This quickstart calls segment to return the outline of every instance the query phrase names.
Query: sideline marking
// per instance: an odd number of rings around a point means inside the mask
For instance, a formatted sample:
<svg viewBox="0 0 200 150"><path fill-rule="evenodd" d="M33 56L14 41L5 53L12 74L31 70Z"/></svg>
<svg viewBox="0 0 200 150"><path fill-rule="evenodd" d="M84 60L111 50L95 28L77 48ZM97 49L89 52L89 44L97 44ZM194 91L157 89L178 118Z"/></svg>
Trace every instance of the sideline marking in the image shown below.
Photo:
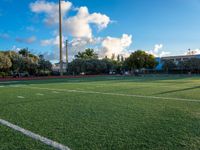
<svg viewBox="0 0 200 150"><path fill-rule="evenodd" d="M52 90L55 91L60 91L74 93L79 93L94 94L110 95L116 96L120 96L133 97L142 98L157 99L169 100L182 101L195 102L199 102L200 104L200 100L196 99L187 99L181 98L165 97L149 96L140 95L128 94L112 93L101 92L93 91L83 91L73 90L59 89L47 88L31 87L27 87L33 89L47 90L52 91Z"/></svg>
<svg viewBox="0 0 200 150"><path fill-rule="evenodd" d="M22 96L17 96L17 98L22 99L26 98Z"/></svg>
<svg viewBox="0 0 200 150"><path fill-rule="evenodd" d="M61 92L53 91L52 92L52 93L57 94L59 94Z"/></svg>
<svg viewBox="0 0 200 150"><path fill-rule="evenodd" d="M38 96L44 96L44 94L38 93L35 94Z"/></svg>
<svg viewBox="0 0 200 150"><path fill-rule="evenodd" d="M11 123L5 120L1 119L0 120L0 124L1 124L10 128L23 134L31 138L41 142L56 149L63 150L70 150L70 148L68 148L68 147L54 141L39 135L40 134L37 134L25 129Z"/></svg>
<svg viewBox="0 0 200 150"><path fill-rule="evenodd" d="M0 88L6 87L4 86L0 86Z"/></svg>
<svg viewBox="0 0 200 150"><path fill-rule="evenodd" d="M22 84L17 84L15 85L8 85L11 87L18 87L27 86Z"/></svg>
<svg viewBox="0 0 200 150"><path fill-rule="evenodd" d="M76 88L76 90L84 90L81 88Z"/></svg>
<svg viewBox="0 0 200 150"><path fill-rule="evenodd" d="M175 85L168 85L170 86L164 85L155 85L157 84L153 85L154 86L147 84L149 85L138 83L134 83L135 86L137 86L141 87L139 86L144 87L164 87L162 88L171 87ZM82 83L58 83L61 84L78 84L85 85L89 85L96 86L94 85L99 86L103 86L104 87L105 86L110 87L110 85L101 83L96 84L95 82L95 84L93 83L94 84L90 83L80 82ZM117 87L118 87L125 84L126 83L122 83L120 84L112 84L112 86ZM187 87L189 86L184 86ZM178 85L177 83L176 85Z"/></svg>

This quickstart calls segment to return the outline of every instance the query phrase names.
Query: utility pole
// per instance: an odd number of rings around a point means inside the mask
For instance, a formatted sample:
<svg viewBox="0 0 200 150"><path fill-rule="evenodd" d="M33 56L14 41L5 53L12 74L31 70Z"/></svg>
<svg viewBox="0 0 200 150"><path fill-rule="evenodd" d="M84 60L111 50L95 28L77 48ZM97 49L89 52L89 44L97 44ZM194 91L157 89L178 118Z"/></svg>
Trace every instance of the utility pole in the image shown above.
<svg viewBox="0 0 200 150"><path fill-rule="evenodd" d="M68 73L68 40L66 40L66 73Z"/></svg>
<svg viewBox="0 0 200 150"><path fill-rule="evenodd" d="M61 0L59 0L59 36L60 40L59 38L60 44L59 42L60 46L60 76L63 76L63 59L62 55L63 57L62 52L62 20L61 5Z"/></svg>

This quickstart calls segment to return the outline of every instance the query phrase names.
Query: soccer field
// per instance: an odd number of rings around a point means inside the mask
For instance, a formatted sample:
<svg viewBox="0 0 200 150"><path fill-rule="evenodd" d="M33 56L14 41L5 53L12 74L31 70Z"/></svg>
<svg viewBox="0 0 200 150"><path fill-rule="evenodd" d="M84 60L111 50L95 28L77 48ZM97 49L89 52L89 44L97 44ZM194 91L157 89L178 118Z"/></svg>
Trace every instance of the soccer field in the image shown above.
<svg viewBox="0 0 200 150"><path fill-rule="evenodd" d="M108 76L106 77L97 77L70 79L53 79L41 81L0 82L0 119L1 119L44 137L53 140L74 150L98 149L104 150L149 149L156 149L160 150L167 149L196 150L200 148L200 77L159 76L135 77L118 77ZM0 150L9 150L54 149L54 148L31 138L5 125L0 124Z"/></svg>

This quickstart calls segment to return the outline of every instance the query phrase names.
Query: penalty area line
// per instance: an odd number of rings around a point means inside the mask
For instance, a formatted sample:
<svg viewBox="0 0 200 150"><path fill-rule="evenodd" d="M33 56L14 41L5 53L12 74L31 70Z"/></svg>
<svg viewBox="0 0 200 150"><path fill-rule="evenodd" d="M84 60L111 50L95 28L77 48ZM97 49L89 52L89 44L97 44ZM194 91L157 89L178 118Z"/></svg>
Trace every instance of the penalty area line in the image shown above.
<svg viewBox="0 0 200 150"><path fill-rule="evenodd" d="M32 132L23 128L22 128L7 121L6 120L0 119L0 124L10 128L23 134L35 140L42 142L42 143L52 147L59 150L70 150L70 148L66 146L56 142L56 141L51 140L40 135Z"/></svg>

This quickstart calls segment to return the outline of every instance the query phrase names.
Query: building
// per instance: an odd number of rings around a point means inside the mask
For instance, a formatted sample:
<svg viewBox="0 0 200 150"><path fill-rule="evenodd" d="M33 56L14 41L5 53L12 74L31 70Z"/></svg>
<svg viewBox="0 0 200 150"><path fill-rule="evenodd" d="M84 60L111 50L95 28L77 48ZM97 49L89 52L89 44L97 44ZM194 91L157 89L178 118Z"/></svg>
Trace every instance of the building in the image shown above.
<svg viewBox="0 0 200 150"><path fill-rule="evenodd" d="M54 65L53 63L52 70L55 72L60 72L60 63L55 63ZM66 72L66 68L67 66L66 62L63 62L63 72L65 73Z"/></svg>
<svg viewBox="0 0 200 150"><path fill-rule="evenodd" d="M162 70L163 65L164 61L170 60L175 62L177 64L182 61L186 61L191 59L194 58L199 58L200 60L200 54L196 55L185 55L175 56L161 57L157 57L156 60L158 63L157 68L156 66L156 70Z"/></svg>

